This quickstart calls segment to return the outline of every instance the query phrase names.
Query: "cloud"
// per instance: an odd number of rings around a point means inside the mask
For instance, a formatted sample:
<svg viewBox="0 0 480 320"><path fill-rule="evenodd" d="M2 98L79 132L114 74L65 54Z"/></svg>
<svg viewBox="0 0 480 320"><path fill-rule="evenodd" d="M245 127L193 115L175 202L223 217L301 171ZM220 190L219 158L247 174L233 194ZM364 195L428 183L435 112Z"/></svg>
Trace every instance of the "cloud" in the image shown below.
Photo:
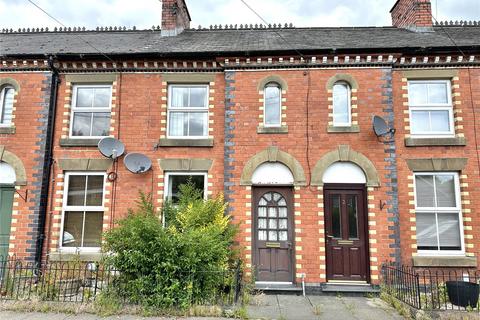
<svg viewBox="0 0 480 320"><path fill-rule="evenodd" d="M376 26L391 25L389 11L396 0L264 0L260 1L246 0L264 19L271 23L292 23L296 26ZM140 28L149 28L153 25L160 25L161 19L161 4L159 0L33 0L41 7L68 26L84 26L88 28L93 28L97 26L136 26ZM263 22L239 0L187 0L192 19L192 27L220 24L253 24ZM52 28L59 25L25 0L0 0L0 28L41 27L47 27ZM437 20L480 20L480 0L432 0L433 14L437 12L436 4L438 1L438 15Z"/></svg>

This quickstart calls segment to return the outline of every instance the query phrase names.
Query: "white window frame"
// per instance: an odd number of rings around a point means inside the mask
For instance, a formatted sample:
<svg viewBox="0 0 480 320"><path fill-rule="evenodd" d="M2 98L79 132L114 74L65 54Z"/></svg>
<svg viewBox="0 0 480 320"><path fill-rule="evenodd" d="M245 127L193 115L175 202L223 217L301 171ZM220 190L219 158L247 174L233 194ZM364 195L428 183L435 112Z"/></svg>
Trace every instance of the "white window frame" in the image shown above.
<svg viewBox="0 0 480 320"><path fill-rule="evenodd" d="M453 137L455 134L453 114L453 107L451 87L451 80L408 80L408 90L410 129L410 133L412 136L428 138L431 137ZM442 83L446 83L447 87L447 98L448 100L446 104L424 104L412 105L410 101L410 84L417 84ZM446 132L440 131L416 132L412 130L413 127L412 122L413 118L412 115L412 111L448 111L449 115L449 125L450 131Z"/></svg>
<svg viewBox="0 0 480 320"><path fill-rule="evenodd" d="M105 204L106 178L106 172L74 171L70 172L66 172L65 175L64 190L63 195L62 210L61 229L59 247L61 252L99 252L101 249L101 247L64 247L63 244L65 213L67 211L89 212L99 211L103 211L105 217ZM92 175L104 176L102 204L101 206L67 206L68 194L68 189L71 176L89 176ZM83 226L82 235L83 239L84 228ZM102 223L102 231L103 229L103 221Z"/></svg>
<svg viewBox="0 0 480 320"><path fill-rule="evenodd" d="M204 176L204 199L207 199L208 181L208 172L206 171L167 171L163 174L165 175L164 196L164 200L170 200L169 197L170 192L171 194L170 181L170 177L173 176Z"/></svg>
<svg viewBox="0 0 480 320"><path fill-rule="evenodd" d="M1 122L5 112L5 101L4 101L6 94L6 90L9 89L13 90L15 96L15 88L12 86L8 84L0 88L0 127L8 127L12 126L12 123L5 123ZM13 112L13 103L12 105L12 114Z"/></svg>
<svg viewBox="0 0 480 320"><path fill-rule="evenodd" d="M112 110L111 111L113 92L113 88L112 84L75 84L73 87L72 106L70 118L69 139L101 139L110 135L102 136L73 136L74 114L77 112L82 113L80 112L97 113L105 113L107 112L111 114ZM94 107L90 108L76 108L77 98L77 92L78 88L110 88L110 97L109 104L108 108L98 108ZM111 126L111 120L110 123Z"/></svg>
<svg viewBox="0 0 480 320"><path fill-rule="evenodd" d="M205 84L196 84L186 83L182 84L168 84L168 95L167 99L168 101L166 130L167 132L167 138L172 139L203 139L208 138L209 134L209 85ZM170 115L171 111L176 112L185 112L200 113L198 112L206 113L207 117L206 126L206 135L196 136L170 136ZM172 100L172 89L176 87L200 87L206 89L205 106L204 108L172 108L171 104Z"/></svg>
<svg viewBox="0 0 480 320"><path fill-rule="evenodd" d="M436 256L464 256L465 254L464 232L462 211L459 178L458 172L419 172L414 174L414 186L415 208L415 212L434 214L436 219L437 243L439 243L438 224L437 214L458 212L461 250L417 250L418 255L429 256L435 255ZM454 176L455 198L457 207L443 207L439 208L435 207L419 207L417 204L416 176L438 176L443 175ZM436 192L434 192L435 202L436 204ZM435 184L435 179L433 179L433 180Z"/></svg>
<svg viewBox="0 0 480 320"><path fill-rule="evenodd" d="M335 82L332 88L332 119L333 127L351 127L352 123L352 119L351 98L351 87L349 83L345 81L339 81ZM335 122L335 102L334 89L335 85L346 85L347 89L348 112L348 122Z"/></svg>
<svg viewBox="0 0 480 320"><path fill-rule="evenodd" d="M264 92L263 97L264 102L263 107L263 125L264 127L268 127L277 128L282 126L282 90L283 90L281 86L278 82L272 81L266 84L263 89ZM279 90L279 115L278 124L267 124L266 121L266 110L267 112L266 103L266 89L269 85L273 85L271 84L276 84Z"/></svg>

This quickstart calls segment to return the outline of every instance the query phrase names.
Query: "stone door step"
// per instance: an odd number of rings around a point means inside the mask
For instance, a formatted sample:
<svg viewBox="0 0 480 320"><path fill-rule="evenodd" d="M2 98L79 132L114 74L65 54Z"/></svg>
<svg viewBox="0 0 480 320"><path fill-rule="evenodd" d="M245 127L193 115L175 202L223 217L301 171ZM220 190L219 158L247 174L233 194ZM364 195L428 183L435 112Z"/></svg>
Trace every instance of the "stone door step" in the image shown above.
<svg viewBox="0 0 480 320"><path fill-rule="evenodd" d="M255 290L257 291L261 291L267 293L302 293L302 288L290 283L286 284L282 283L275 283L271 282L273 283L256 283L255 286Z"/></svg>
<svg viewBox="0 0 480 320"><path fill-rule="evenodd" d="M376 286L364 283L325 283L321 284L322 292L329 293L361 293L359 294L367 293L371 293L376 294L380 292L380 289Z"/></svg>

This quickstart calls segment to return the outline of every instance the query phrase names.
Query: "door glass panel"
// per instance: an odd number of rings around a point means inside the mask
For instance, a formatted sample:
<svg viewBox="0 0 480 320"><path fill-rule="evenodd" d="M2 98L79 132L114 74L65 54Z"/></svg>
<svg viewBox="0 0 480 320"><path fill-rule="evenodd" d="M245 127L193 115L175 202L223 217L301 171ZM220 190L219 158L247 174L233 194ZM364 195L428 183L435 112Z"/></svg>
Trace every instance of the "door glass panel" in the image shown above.
<svg viewBox="0 0 480 320"><path fill-rule="evenodd" d="M258 232L258 239L264 241L268 240L267 239L267 231L262 230Z"/></svg>
<svg viewBox="0 0 480 320"><path fill-rule="evenodd" d="M341 226L340 205L340 195L332 195L332 235L336 238L341 238Z"/></svg>
<svg viewBox="0 0 480 320"><path fill-rule="evenodd" d="M277 231L269 231L269 240L272 241L277 241Z"/></svg>
<svg viewBox="0 0 480 320"><path fill-rule="evenodd" d="M271 207L269 208L268 209L268 216L271 217L276 217L276 208Z"/></svg>
<svg viewBox="0 0 480 320"><path fill-rule="evenodd" d="M279 212L279 217L287 217L287 208L285 207L280 207L278 208Z"/></svg>
<svg viewBox="0 0 480 320"><path fill-rule="evenodd" d="M264 196L267 201L271 201L272 199L272 194L270 193L265 194Z"/></svg>
<svg viewBox="0 0 480 320"><path fill-rule="evenodd" d="M277 229L277 220L275 219L270 219L269 222L269 229Z"/></svg>
<svg viewBox="0 0 480 320"><path fill-rule="evenodd" d="M355 196L347 196L347 211L349 222L349 239L358 239L358 226L357 205L357 197Z"/></svg>
<svg viewBox="0 0 480 320"><path fill-rule="evenodd" d="M279 239L277 240L282 241L286 241L288 240L287 231L280 231L279 234Z"/></svg>
<svg viewBox="0 0 480 320"><path fill-rule="evenodd" d="M282 206L286 206L286 202L284 198L281 198L279 202L278 201L278 205Z"/></svg>
<svg viewBox="0 0 480 320"><path fill-rule="evenodd" d="M287 219L279 219L279 229L287 229Z"/></svg>
<svg viewBox="0 0 480 320"><path fill-rule="evenodd" d="M258 228L262 229L266 229L267 227L267 219L259 219L258 222Z"/></svg>
<svg viewBox="0 0 480 320"><path fill-rule="evenodd" d="M281 195L277 193L274 193L273 195L273 199L276 203L281 197Z"/></svg>
<svg viewBox="0 0 480 320"><path fill-rule="evenodd" d="M267 208L265 207L259 207L258 210L258 216L261 217L266 217L266 212Z"/></svg>

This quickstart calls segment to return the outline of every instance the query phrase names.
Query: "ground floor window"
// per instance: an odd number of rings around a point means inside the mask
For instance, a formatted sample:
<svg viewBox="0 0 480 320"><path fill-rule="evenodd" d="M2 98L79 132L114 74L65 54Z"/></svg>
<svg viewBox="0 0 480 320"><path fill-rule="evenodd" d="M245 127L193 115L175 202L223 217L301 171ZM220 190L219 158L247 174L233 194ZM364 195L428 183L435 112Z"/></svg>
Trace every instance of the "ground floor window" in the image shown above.
<svg viewBox="0 0 480 320"><path fill-rule="evenodd" d="M418 252L433 253L459 253L463 251L463 233L458 175L457 173L447 172L435 173L419 173L415 174L415 197L416 219L417 246Z"/></svg>
<svg viewBox="0 0 480 320"><path fill-rule="evenodd" d="M206 198L207 190L207 172L167 172L166 175L166 180L165 184L166 188L165 198L177 204L179 197L179 189L180 185L189 183L190 182L194 184L196 188L202 191L204 198Z"/></svg>
<svg viewBox="0 0 480 320"><path fill-rule="evenodd" d="M100 247L103 222L104 208L104 195L105 173L66 173L65 188L63 206L62 247L87 248L96 248Z"/></svg>

